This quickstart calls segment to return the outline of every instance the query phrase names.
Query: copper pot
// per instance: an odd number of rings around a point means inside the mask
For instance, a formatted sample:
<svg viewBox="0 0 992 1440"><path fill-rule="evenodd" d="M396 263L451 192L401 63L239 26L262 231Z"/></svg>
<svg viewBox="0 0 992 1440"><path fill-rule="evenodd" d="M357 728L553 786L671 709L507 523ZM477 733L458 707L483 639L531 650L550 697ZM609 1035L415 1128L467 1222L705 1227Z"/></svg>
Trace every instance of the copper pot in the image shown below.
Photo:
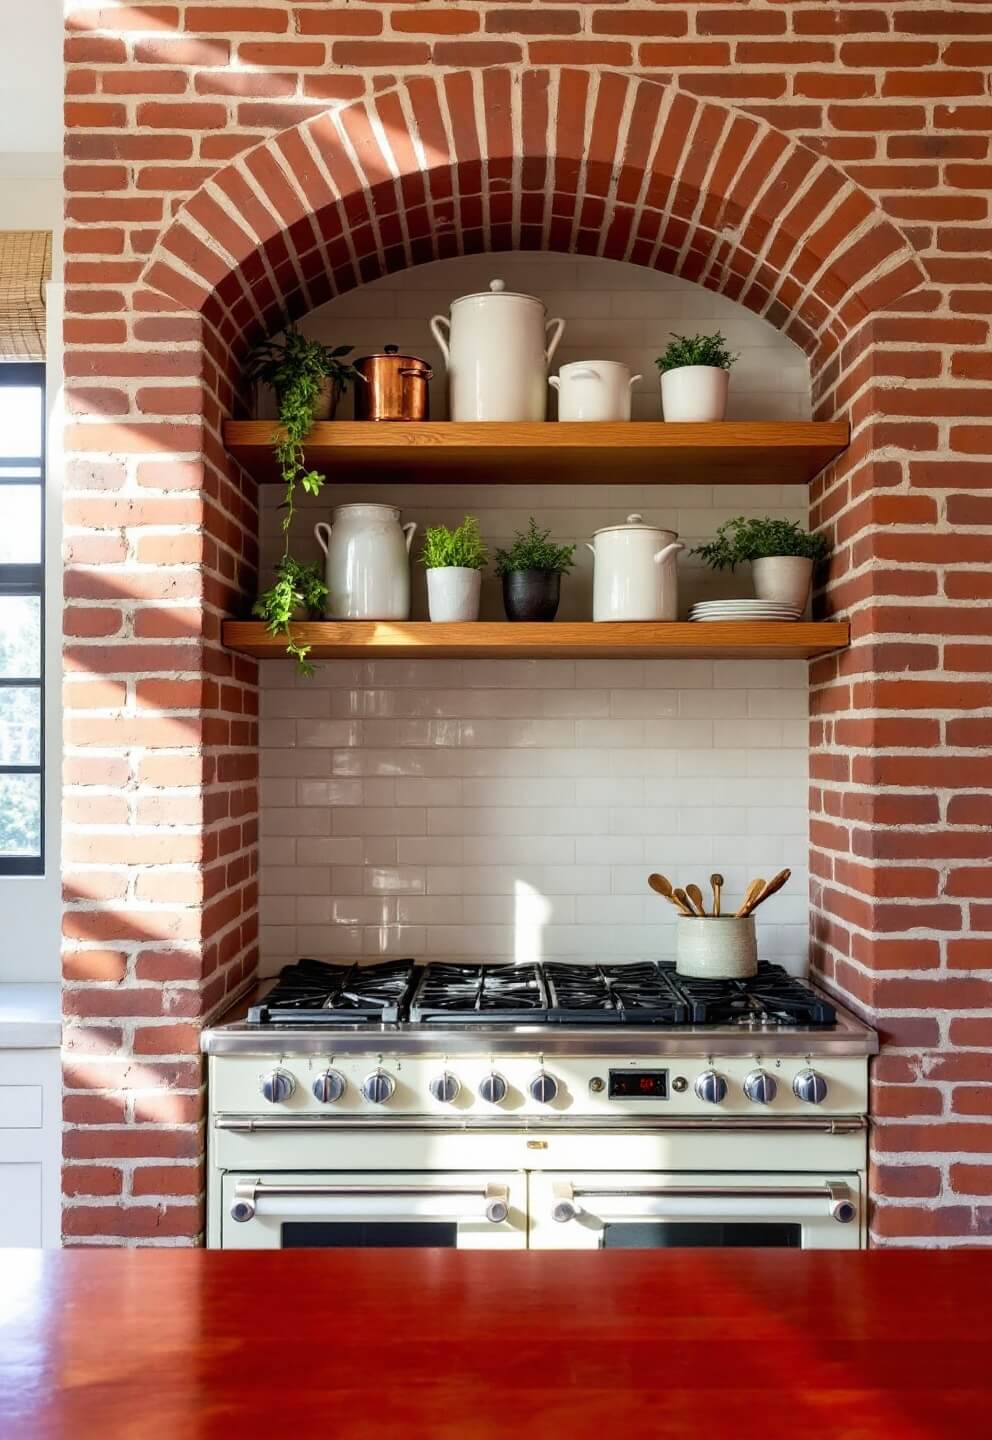
<svg viewBox="0 0 992 1440"><path fill-rule="evenodd" d="M420 357L399 354L397 345L386 345L383 353L361 357L355 361L354 411L356 420L389 421L420 421L429 419L429 382L433 376L432 368Z"/></svg>

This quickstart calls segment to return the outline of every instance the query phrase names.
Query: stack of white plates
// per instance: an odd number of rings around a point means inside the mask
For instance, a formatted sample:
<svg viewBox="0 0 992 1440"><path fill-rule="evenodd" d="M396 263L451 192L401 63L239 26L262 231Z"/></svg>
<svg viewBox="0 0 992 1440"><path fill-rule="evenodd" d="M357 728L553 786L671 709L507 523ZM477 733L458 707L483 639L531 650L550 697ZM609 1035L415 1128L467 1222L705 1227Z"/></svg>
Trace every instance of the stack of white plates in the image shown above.
<svg viewBox="0 0 992 1440"><path fill-rule="evenodd" d="M780 603L753 599L733 599L702 602L693 605L689 615L690 621L797 621L803 612L798 608Z"/></svg>

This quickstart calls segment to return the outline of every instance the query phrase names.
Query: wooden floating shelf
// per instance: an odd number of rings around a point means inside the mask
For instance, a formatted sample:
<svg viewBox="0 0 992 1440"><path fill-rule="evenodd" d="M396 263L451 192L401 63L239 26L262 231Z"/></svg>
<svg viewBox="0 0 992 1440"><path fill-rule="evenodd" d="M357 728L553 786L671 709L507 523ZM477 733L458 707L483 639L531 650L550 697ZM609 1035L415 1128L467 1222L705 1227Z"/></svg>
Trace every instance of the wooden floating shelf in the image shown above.
<svg viewBox="0 0 992 1440"><path fill-rule="evenodd" d="M315 424L306 445L307 462L333 477L333 471L349 481L433 483L678 484L808 483L849 445L849 425L845 422L726 422L702 424L651 422L607 423L548 422L544 423L366 422L333 421ZM272 452L273 421L226 421L223 438L228 451L259 483L279 480Z"/></svg>
<svg viewBox="0 0 992 1440"><path fill-rule="evenodd" d="M294 623L293 637L310 646L314 658L595 658L809 658L845 648L849 642L848 622L567 622L537 623L481 622L444 624L419 621L315 621ZM261 659L285 657L285 639L270 634L263 622L228 620L223 624L223 642L229 649Z"/></svg>

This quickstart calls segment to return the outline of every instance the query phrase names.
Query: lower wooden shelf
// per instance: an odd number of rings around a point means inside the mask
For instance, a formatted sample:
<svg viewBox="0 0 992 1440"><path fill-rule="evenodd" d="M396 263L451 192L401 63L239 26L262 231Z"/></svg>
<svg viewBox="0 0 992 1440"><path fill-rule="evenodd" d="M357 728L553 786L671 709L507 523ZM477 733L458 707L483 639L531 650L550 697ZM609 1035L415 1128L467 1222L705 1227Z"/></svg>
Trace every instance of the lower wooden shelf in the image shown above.
<svg viewBox="0 0 992 1440"><path fill-rule="evenodd" d="M512 658L633 658L808 658L847 647L850 639L847 621L811 622L564 622L542 623L477 622L444 624L419 621L312 621L293 624L294 637L311 648L313 658L473 657ZM284 656L285 639L270 634L263 622L228 620L223 625L223 642L229 649L261 659Z"/></svg>

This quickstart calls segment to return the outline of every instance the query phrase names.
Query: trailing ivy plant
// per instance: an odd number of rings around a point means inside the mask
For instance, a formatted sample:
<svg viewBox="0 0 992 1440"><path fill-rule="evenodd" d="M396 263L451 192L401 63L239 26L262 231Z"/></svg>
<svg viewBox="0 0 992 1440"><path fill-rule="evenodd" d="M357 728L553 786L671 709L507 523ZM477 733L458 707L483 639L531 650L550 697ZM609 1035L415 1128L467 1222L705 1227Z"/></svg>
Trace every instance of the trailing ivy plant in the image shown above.
<svg viewBox="0 0 992 1440"><path fill-rule="evenodd" d="M699 555L712 569L735 568L737 564L768 557L793 556L820 561L827 555L829 547L823 534L807 532L795 521L765 517L735 517L719 526L713 539L690 553Z"/></svg>
<svg viewBox="0 0 992 1440"><path fill-rule="evenodd" d="M719 331L712 335L698 335L688 337L672 333L672 338L664 352L655 362L661 373L690 366L705 366L729 370L740 356L730 352L723 334Z"/></svg>
<svg viewBox="0 0 992 1440"><path fill-rule="evenodd" d="M285 634L287 654L296 659L300 674L311 676L315 669L308 658L310 647L299 643L291 633L291 621L299 618L299 611L303 610L308 618L320 619L328 591L317 565L303 565L288 554L284 554L275 567L275 580L273 585L258 598L251 612L265 621L268 629L274 635Z"/></svg>
<svg viewBox="0 0 992 1440"><path fill-rule="evenodd" d="M452 530L445 526L427 527L420 562L428 569L452 568L457 567L481 570L488 564L488 552L481 535L478 518L468 515L461 524Z"/></svg>
<svg viewBox="0 0 992 1440"><path fill-rule="evenodd" d="M323 474L306 464L304 442L311 429L326 381L331 384L331 414L350 381L352 370L342 359L353 346L328 347L302 334L294 325L289 325L280 340L268 340L256 348L248 359L247 378L269 386L277 395L279 429L273 434L273 447L284 488L282 528L284 536L283 554L276 568L277 580L273 587L261 595L253 613L264 616L272 633L287 635L287 653L296 656L301 673L313 673L306 657L310 648L293 642L290 630L291 613L302 604L319 611L322 595L312 608L306 596L314 593L309 574L323 587L316 567L299 565L290 555L290 534L294 518L297 487L316 497L325 483Z"/></svg>
<svg viewBox="0 0 992 1440"><path fill-rule="evenodd" d="M567 573L574 564L575 545L559 545L550 540L550 530L538 530L534 517L530 517L527 532L515 532L515 539L509 549L498 549L496 553L496 572L499 576L518 571L535 570L553 573Z"/></svg>

